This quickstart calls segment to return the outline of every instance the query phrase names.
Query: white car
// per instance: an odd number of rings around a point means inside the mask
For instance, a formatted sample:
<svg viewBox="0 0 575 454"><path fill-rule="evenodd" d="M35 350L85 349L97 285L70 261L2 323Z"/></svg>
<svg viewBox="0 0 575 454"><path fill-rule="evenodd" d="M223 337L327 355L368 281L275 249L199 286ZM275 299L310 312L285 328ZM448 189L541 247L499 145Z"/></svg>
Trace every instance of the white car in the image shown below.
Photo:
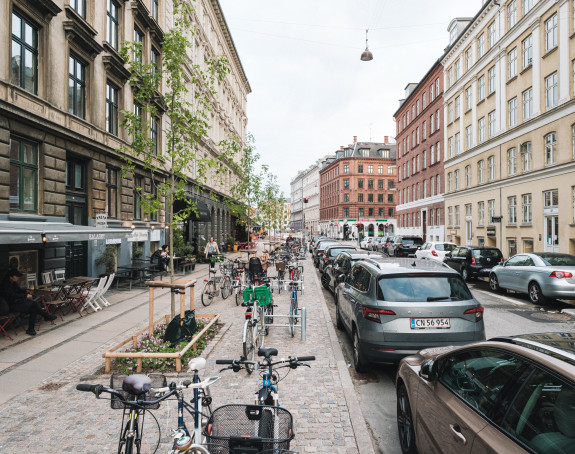
<svg viewBox="0 0 575 454"><path fill-rule="evenodd" d="M423 259L431 259L439 261L443 261L443 259L447 253L453 250L457 245L451 242L425 242L415 253L416 258Z"/></svg>
<svg viewBox="0 0 575 454"><path fill-rule="evenodd" d="M360 248L363 249L370 249L370 244L374 239L374 237L364 237L360 243Z"/></svg>

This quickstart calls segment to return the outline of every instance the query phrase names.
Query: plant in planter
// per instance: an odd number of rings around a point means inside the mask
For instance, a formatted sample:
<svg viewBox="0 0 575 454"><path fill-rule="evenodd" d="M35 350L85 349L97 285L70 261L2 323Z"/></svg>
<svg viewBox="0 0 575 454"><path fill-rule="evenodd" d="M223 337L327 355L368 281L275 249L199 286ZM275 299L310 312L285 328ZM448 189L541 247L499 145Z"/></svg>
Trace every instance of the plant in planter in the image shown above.
<svg viewBox="0 0 575 454"><path fill-rule="evenodd" d="M196 257L192 254L189 254L184 257L183 256L182 263L185 264L189 264L191 265L191 269L192 271L195 270Z"/></svg>
<svg viewBox="0 0 575 454"><path fill-rule="evenodd" d="M116 271L117 259L117 249L115 245L107 245L101 255L95 260L95 264L99 266L104 265L107 274L111 274Z"/></svg>
<svg viewBox="0 0 575 454"><path fill-rule="evenodd" d="M234 238L230 235L229 234L226 238L226 242L227 250L230 251L232 250L235 243L235 242Z"/></svg>
<svg viewBox="0 0 575 454"><path fill-rule="evenodd" d="M144 254L144 250L143 246L142 246L137 243L132 243L132 255L134 259L137 259L142 258L143 254Z"/></svg>

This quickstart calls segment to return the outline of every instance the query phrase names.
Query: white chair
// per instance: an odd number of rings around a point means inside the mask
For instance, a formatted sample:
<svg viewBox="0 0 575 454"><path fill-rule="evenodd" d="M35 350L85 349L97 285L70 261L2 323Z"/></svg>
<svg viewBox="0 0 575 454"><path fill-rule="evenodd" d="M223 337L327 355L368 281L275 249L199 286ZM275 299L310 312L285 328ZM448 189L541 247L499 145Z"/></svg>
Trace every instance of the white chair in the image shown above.
<svg viewBox="0 0 575 454"><path fill-rule="evenodd" d="M41 287L44 288L50 288L52 284L52 272L50 271L46 272L43 272L42 275L42 283Z"/></svg>
<svg viewBox="0 0 575 454"><path fill-rule="evenodd" d="M54 277L53 283L56 284L63 282L65 279L65 269L58 269L60 270L55 270L54 273L55 279Z"/></svg>
<svg viewBox="0 0 575 454"><path fill-rule="evenodd" d="M106 281L105 278L100 278L98 284L95 289L93 285L89 290L87 295L83 304L83 309L85 309L89 306L96 312L103 309L97 302L96 297L101 291L105 285Z"/></svg>
<svg viewBox="0 0 575 454"><path fill-rule="evenodd" d="M26 278L26 287L29 289L37 289L38 287L37 278L37 274L35 273L27 273Z"/></svg>
<svg viewBox="0 0 575 454"><path fill-rule="evenodd" d="M97 302L101 302L103 306L105 306L104 302L101 300L101 296L102 296L105 290L108 283L108 276L105 276L101 277L97 286L92 288L89 293L93 293L92 300L93 302L101 308L100 304Z"/></svg>
<svg viewBox="0 0 575 454"><path fill-rule="evenodd" d="M107 307L111 305L109 301L105 298L105 295L113 282L115 277L115 273L111 273L108 277L106 284L100 294L97 298L98 300L102 305L102 306Z"/></svg>

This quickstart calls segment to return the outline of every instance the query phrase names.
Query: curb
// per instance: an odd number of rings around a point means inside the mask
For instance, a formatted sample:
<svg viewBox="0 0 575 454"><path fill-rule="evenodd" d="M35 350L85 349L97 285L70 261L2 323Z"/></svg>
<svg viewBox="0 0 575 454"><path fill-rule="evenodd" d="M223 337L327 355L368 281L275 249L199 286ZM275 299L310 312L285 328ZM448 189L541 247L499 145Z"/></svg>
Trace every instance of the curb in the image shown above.
<svg viewBox="0 0 575 454"><path fill-rule="evenodd" d="M355 437L357 447L360 454L375 454L369 431L359 403L353 383L336 334L335 329L332 323L326 301L323 295L317 275L314 268L313 273L314 283L318 289L319 299L322 304L322 308L324 316L327 322L326 326L336 361L337 367L345 398L349 411L350 418Z"/></svg>

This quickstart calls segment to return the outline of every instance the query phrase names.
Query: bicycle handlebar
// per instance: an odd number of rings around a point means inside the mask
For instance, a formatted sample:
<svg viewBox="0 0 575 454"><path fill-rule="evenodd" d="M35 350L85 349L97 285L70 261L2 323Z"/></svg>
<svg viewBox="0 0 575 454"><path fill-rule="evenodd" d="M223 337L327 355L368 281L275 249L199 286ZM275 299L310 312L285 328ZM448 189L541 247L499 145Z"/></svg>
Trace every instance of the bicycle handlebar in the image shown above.
<svg viewBox="0 0 575 454"><path fill-rule="evenodd" d="M236 372L244 368L242 365L255 365L257 369L263 369L282 364L284 365L280 367L290 367L294 369L301 365L302 367L303 365L310 367L309 365L301 363L304 361L315 361L315 356L311 356L291 357L291 356L286 359L284 358L273 360L254 361L247 360L242 357L240 360L220 359L216 360L216 364L225 365L230 365L227 369L232 369Z"/></svg>

